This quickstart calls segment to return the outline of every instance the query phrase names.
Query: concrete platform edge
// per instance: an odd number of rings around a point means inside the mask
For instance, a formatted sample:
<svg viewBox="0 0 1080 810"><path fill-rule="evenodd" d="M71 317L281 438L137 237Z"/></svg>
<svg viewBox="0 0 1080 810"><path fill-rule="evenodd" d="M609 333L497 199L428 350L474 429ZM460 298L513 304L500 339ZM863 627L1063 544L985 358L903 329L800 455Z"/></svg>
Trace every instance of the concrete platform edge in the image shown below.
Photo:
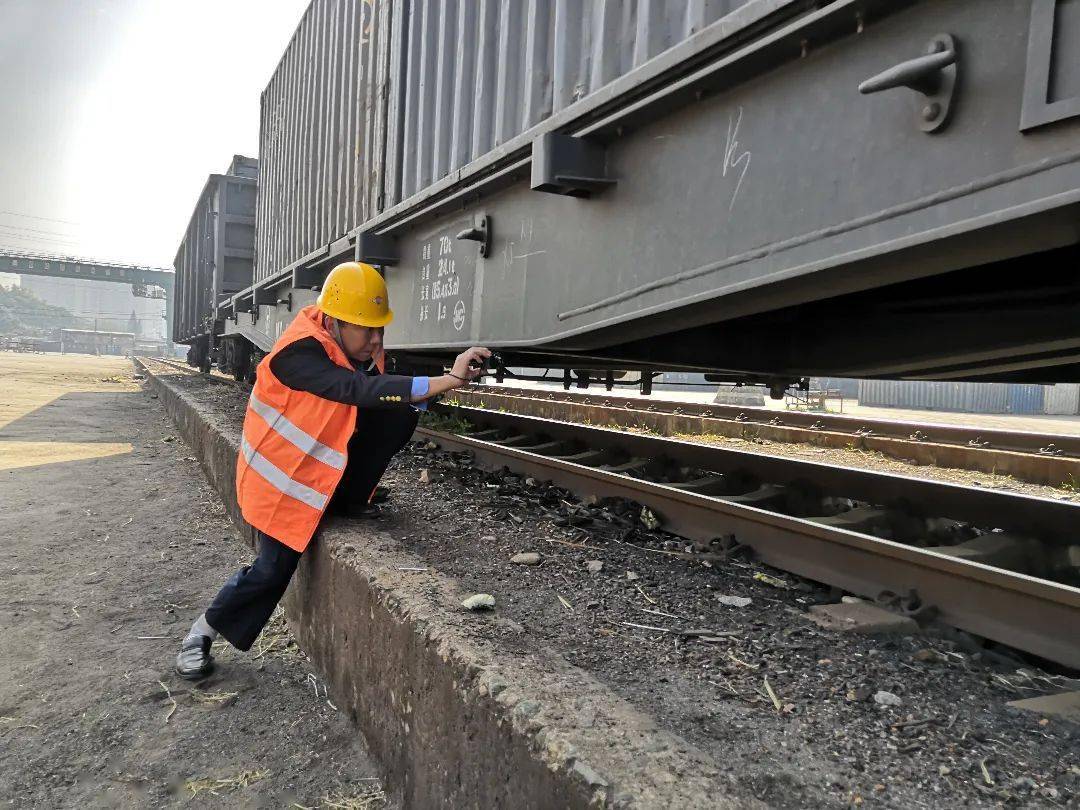
<svg viewBox="0 0 1080 810"><path fill-rule="evenodd" d="M554 653L526 644L521 627L495 614L469 614L458 606L465 595L454 580L433 572L403 572L398 569L422 565L388 535L363 522L329 523L304 559L285 601L289 622L299 642L330 686L330 701L353 718L382 769L388 790L407 808L746 807L725 797L728 782L715 762L681 738L657 727L654 722L586 673ZM233 477L240 432L203 412L192 396L143 366L150 384L250 544L252 539L235 502Z"/></svg>

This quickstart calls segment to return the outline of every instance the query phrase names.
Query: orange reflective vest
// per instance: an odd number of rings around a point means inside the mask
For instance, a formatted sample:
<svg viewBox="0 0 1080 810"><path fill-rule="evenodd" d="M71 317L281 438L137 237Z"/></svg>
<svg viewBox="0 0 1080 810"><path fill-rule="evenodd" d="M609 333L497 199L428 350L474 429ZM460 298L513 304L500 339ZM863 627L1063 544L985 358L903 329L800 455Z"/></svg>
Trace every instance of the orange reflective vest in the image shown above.
<svg viewBox="0 0 1080 810"><path fill-rule="evenodd" d="M246 522L300 553L307 547L347 465L347 445L356 427L357 407L286 387L274 376L269 363L282 349L303 338L316 337L334 364L354 370L349 358L323 325L323 313L314 305L303 308L259 365L256 380L246 411L236 476L237 499ZM375 359L381 373L384 367L382 355Z"/></svg>

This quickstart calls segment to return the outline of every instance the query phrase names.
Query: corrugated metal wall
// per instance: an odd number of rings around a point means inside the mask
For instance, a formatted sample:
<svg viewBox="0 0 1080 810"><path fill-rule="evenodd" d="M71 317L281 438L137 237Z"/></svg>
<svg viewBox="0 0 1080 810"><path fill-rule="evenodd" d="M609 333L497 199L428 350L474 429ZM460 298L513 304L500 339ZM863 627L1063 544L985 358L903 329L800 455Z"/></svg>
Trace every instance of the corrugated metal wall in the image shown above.
<svg viewBox="0 0 1080 810"><path fill-rule="evenodd" d="M1034 415L1044 413L1044 398L1045 386L1036 384L1015 384L1008 384L1007 413Z"/></svg>
<svg viewBox="0 0 1080 810"><path fill-rule="evenodd" d="M858 395L859 386L860 380L852 378L828 377L812 377L810 380L810 389L821 391L835 391L839 392L841 396L855 399Z"/></svg>
<svg viewBox="0 0 1080 810"><path fill-rule="evenodd" d="M361 172L365 129L363 95L372 13L371 0L314 0L306 11L262 97L260 131L260 179L256 252L256 278L261 280L349 233L360 220Z"/></svg>
<svg viewBox="0 0 1080 810"><path fill-rule="evenodd" d="M174 261L176 275L174 295L173 341L186 343L207 332L221 298L240 291L252 283L255 230L256 180L252 177L210 175L200 196ZM258 163L249 160L244 171L249 174L257 173Z"/></svg>
<svg viewBox="0 0 1080 810"><path fill-rule="evenodd" d="M1007 386L1002 384L953 382L878 380L859 380L858 399L860 405L914 409L988 413L1003 413L1007 412L1008 394Z"/></svg>
<svg viewBox="0 0 1080 810"><path fill-rule="evenodd" d="M225 174L233 176L255 179L258 179L258 160L240 155L234 155Z"/></svg>
<svg viewBox="0 0 1080 810"><path fill-rule="evenodd" d="M392 16L391 76L398 80L388 109L385 207L398 203L488 152L709 25L749 0L395 0Z"/></svg>
<svg viewBox="0 0 1080 810"><path fill-rule="evenodd" d="M437 181L714 22L750 0L312 0L262 97L260 148L261 173L255 277L262 280L351 232L358 224Z"/></svg>
<svg viewBox="0 0 1080 810"><path fill-rule="evenodd" d="M1080 384L1072 383L1048 386L1045 392L1044 413L1054 415L1074 415L1080 412Z"/></svg>
<svg viewBox="0 0 1080 810"><path fill-rule="evenodd" d="M1066 386L1047 386L1032 384L978 383L924 381L859 380L858 399L861 405L904 408L920 410L936 410L996 414L1010 413L1032 415L1047 412L1049 392ZM1068 396L1063 389L1060 398L1063 402ZM1076 413L1075 409L1064 413Z"/></svg>

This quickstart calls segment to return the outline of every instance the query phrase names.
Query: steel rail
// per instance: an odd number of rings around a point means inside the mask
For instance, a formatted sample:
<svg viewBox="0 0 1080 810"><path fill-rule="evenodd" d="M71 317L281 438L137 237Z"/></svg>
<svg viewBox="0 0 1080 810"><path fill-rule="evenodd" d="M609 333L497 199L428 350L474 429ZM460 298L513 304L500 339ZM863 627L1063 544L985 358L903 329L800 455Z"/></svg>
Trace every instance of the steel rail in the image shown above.
<svg viewBox="0 0 1080 810"><path fill-rule="evenodd" d="M223 375L211 372L206 374L182 362L160 358L155 358L136 356L134 360L147 373L153 373L145 364L151 362L161 364L182 372L190 376L198 376L212 382L231 386L241 390L245 390L251 387Z"/></svg>
<svg viewBox="0 0 1080 810"><path fill-rule="evenodd" d="M540 389L515 388L501 385L479 385L454 395L492 395L599 406L651 413L679 415L770 427L785 427L879 437L924 443L937 443L984 449L1046 455L1039 452L1052 443L1062 456L1080 459L1080 436L930 423L919 423L849 415L808 412L774 412L747 406L722 405L635 398L611 394L588 394ZM924 435L918 439L911 438L916 431Z"/></svg>
<svg viewBox="0 0 1080 810"><path fill-rule="evenodd" d="M566 421L649 430L663 436L678 435L716 436L755 441L763 439L785 443L797 443L840 449L874 451L908 463L1005 475L1027 482L1057 487L1080 481L1080 456L1068 455L1067 451L1080 452L1080 437L1001 431L965 431L969 429L801 413L779 413L748 407L719 406L588 395L498 388L485 386L455 392L451 397L459 403Z"/></svg>
<svg viewBox="0 0 1080 810"><path fill-rule="evenodd" d="M451 410L477 428L477 435L463 435L422 427L417 432L449 450L469 450L481 467L496 469L506 466L518 473L552 481L581 495L626 497L647 506L663 517L666 530L691 539L708 540L731 535L769 565L870 598L886 592L904 594L914 590L922 604L934 606L945 623L1074 668L1080 668L1080 637L1068 629L1080 626L1080 589L829 525L630 476L483 438L484 432L495 429L553 441L577 441L594 450L626 453L643 458L668 457L706 470L750 470L767 482L811 481L829 493L841 493L874 503L886 503L899 498L923 507L927 514L979 520L980 525L1024 526L1041 537L1071 536L1080 516L1080 506L862 471L724 450L611 430L460 407Z"/></svg>

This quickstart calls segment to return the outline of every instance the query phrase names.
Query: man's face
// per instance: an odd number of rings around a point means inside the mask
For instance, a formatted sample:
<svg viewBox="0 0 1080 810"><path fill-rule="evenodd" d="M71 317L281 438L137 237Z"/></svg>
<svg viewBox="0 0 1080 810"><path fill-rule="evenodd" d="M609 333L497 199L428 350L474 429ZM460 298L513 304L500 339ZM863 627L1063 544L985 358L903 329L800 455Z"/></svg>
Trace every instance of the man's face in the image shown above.
<svg viewBox="0 0 1080 810"><path fill-rule="evenodd" d="M374 328L361 326L339 321L339 330L343 347L347 355L354 360L367 361L382 347L383 327Z"/></svg>

